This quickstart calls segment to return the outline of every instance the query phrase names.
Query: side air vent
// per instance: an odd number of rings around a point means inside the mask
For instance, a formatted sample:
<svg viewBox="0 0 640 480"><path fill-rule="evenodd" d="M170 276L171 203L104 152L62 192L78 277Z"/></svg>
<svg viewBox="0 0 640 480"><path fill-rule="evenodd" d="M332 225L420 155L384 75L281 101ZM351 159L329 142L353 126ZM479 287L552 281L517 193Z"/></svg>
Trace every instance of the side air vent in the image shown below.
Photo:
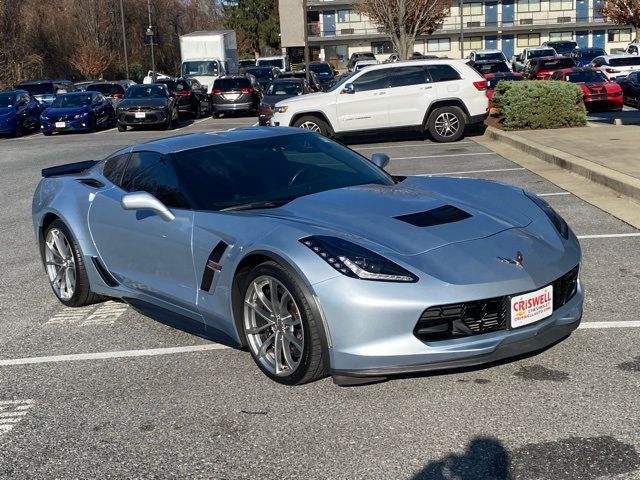
<svg viewBox="0 0 640 480"><path fill-rule="evenodd" d="M418 227L428 227L450 223L461 221L471 217L470 214L452 205L445 205L434 209L422 212L395 217L396 219Z"/></svg>
<svg viewBox="0 0 640 480"><path fill-rule="evenodd" d="M103 183L96 179L90 178L86 178L82 179L78 179L79 182L83 184L91 187L96 189L104 187Z"/></svg>
<svg viewBox="0 0 640 480"><path fill-rule="evenodd" d="M92 262L98 273L106 285L110 287L115 287L119 285L116 279L110 274L106 268L96 256L91 257Z"/></svg>
<svg viewBox="0 0 640 480"><path fill-rule="evenodd" d="M215 272L222 270L222 265L219 263L228 245L225 241L220 241L214 248L210 254L205 265L203 276L201 282L201 290L206 291L210 290L213 280Z"/></svg>

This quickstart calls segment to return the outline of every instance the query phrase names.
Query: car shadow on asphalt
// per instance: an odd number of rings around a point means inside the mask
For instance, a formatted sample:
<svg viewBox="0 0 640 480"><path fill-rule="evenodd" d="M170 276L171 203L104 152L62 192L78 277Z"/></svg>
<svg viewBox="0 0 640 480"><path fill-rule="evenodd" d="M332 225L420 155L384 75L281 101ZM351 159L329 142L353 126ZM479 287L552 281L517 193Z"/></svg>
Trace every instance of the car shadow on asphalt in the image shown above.
<svg viewBox="0 0 640 480"><path fill-rule="evenodd" d="M418 131L400 131L396 132L388 132L373 134L365 134L341 136L335 140L347 146L356 146L362 144L370 144L387 143L407 141L427 142L431 141L429 135ZM472 125L465 128L464 138L466 137L483 136L487 127L483 124L481 125Z"/></svg>
<svg viewBox="0 0 640 480"><path fill-rule="evenodd" d="M613 124L615 119L620 119L624 125L625 123L632 124L640 124L640 110L627 110L623 111L591 111L587 113L588 121L595 123L604 123Z"/></svg>

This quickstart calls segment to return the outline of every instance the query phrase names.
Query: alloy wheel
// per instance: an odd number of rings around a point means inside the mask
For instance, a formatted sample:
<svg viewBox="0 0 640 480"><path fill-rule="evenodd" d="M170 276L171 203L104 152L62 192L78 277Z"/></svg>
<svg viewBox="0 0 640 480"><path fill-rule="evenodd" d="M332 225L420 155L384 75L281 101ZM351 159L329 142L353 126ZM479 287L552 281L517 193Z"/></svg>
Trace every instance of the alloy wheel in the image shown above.
<svg viewBox="0 0 640 480"><path fill-rule="evenodd" d="M45 243L45 263L48 276L51 284L56 295L63 300L69 300L73 296L76 286L76 264L71 246L67 238L63 232L55 227L48 231Z"/></svg>
<svg viewBox="0 0 640 480"><path fill-rule="evenodd" d="M450 137L456 134L460 128L460 124L458 119L456 115L452 113L448 112L443 112L436 118L435 123L435 129L438 134L443 137Z"/></svg>
<svg viewBox="0 0 640 480"><path fill-rule="evenodd" d="M306 129L315 132L322 133L319 125L313 122L309 121L305 121L299 125L299 128Z"/></svg>
<svg viewBox="0 0 640 480"><path fill-rule="evenodd" d="M269 275L263 275L254 279L246 292L244 302L244 327L250 349L260 364L271 373L278 376L289 376L297 369L301 362L304 348L304 330L299 309L293 297L289 291L280 281Z"/></svg>

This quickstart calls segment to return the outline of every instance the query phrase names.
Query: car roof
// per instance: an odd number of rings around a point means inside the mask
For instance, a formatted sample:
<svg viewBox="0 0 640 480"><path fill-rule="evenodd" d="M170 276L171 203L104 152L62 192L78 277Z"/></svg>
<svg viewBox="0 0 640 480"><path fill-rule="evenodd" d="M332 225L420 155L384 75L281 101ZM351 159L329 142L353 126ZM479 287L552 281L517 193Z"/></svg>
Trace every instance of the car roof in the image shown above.
<svg viewBox="0 0 640 480"><path fill-rule="evenodd" d="M404 66L429 65L437 65L441 64L452 65L456 65L472 69L475 72L467 63L468 60L444 58L435 58L431 59L425 59L403 60L391 63L381 63L374 65L368 66L366 70L368 72L373 70L398 68Z"/></svg>
<svg viewBox="0 0 640 480"><path fill-rule="evenodd" d="M280 77L275 79L271 82L272 84L277 83L300 83L304 82L305 78L290 77L286 77L282 78Z"/></svg>
<svg viewBox="0 0 640 480"><path fill-rule="evenodd" d="M247 71L252 70L272 70L276 68L272 66L252 66L254 67L249 67L248 66Z"/></svg>
<svg viewBox="0 0 640 480"><path fill-rule="evenodd" d="M502 53L502 51L498 49L477 49L479 50L474 50L474 53Z"/></svg>
<svg viewBox="0 0 640 480"><path fill-rule="evenodd" d="M101 92L89 91L72 91L74 92L70 92L59 94L57 95L60 96L75 96L92 95L96 95L100 93Z"/></svg>
<svg viewBox="0 0 640 480"><path fill-rule="evenodd" d="M244 128L233 129L225 131L200 132L174 136L158 139L123 149L110 156L128 152L147 151L150 150L165 154L174 153L194 149L238 142L283 136L294 134L310 134L302 129L290 127L242 127Z"/></svg>
<svg viewBox="0 0 640 480"><path fill-rule="evenodd" d="M628 54L616 54L612 55L602 55L596 58L603 58L606 60L624 58L638 58L638 55Z"/></svg>
<svg viewBox="0 0 640 480"><path fill-rule="evenodd" d="M47 79L45 80L38 80L24 81L17 84L20 85L34 85L38 84L55 83L65 82L68 83L72 83L71 81L64 79Z"/></svg>

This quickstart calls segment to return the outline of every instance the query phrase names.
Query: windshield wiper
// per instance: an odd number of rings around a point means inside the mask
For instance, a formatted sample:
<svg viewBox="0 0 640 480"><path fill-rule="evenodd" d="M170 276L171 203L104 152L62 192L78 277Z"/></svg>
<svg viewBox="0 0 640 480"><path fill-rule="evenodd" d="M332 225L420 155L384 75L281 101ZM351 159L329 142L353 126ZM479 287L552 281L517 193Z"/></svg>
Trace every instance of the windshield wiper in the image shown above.
<svg viewBox="0 0 640 480"><path fill-rule="evenodd" d="M273 200L271 201L252 202L243 204L235 205L221 209L220 211L229 211L248 210L253 209L272 208L276 208L286 204L292 200Z"/></svg>

